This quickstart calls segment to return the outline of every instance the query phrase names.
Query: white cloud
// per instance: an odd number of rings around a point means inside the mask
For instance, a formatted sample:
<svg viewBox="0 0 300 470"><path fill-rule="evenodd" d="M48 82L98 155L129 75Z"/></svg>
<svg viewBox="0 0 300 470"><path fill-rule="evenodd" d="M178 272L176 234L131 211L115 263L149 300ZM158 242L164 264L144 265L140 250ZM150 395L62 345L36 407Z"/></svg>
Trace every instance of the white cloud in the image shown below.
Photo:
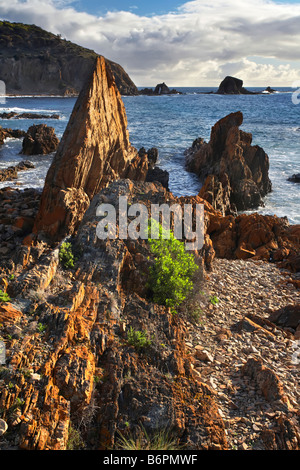
<svg viewBox="0 0 300 470"><path fill-rule="evenodd" d="M176 12L148 17L139 16L132 12L110 12L100 17L76 11L69 0L10 0L0 0L0 17L13 21L35 24L91 49L121 64L138 86L153 86L163 80L170 86L206 85L217 86L227 73L243 78L245 86L261 85L282 86L289 86L300 77L299 53L300 35L300 4L277 4L268 0L252 0L251 3L238 0L216 0L212 3L197 0L185 3ZM263 63L258 63L249 57L264 58Z"/></svg>

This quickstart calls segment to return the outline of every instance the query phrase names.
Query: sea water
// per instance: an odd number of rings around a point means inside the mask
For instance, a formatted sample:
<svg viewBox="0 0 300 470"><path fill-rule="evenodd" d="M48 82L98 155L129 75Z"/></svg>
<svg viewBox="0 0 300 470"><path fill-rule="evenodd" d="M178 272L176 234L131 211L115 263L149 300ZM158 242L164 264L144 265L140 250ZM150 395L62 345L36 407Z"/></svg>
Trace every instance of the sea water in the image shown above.
<svg viewBox="0 0 300 470"><path fill-rule="evenodd" d="M211 127L220 119L232 112L241 111L245 117L241 129L253 135L253 145L260 145L270 157L270 177L273 189L264 199L265 206L256 211L263 214L275 214L280 217L286 216L291 224L300 223L300 184L288 182L287 178L300 171L300 105L294 104L293 95L295 89L279 88L277 93L252 95L220 95L204 93L217 89L191 88L176 88L184 94L157 96L124 96L123 100L125 105L131 144L138 149L142 147L146 148L157 147L159 152L159 166L170 172L170 189L176 196L193 195L198 194L201 184L197 176L186 171L184 152L196 138L201 137L208 141L210 137ZM75 98L48 97L10 97L0 104L0 113L10 111L60 115L60 119L24 120L0 120L0 126L26 130L33 124L44 123L55 128L57 136L61 139L76 100ZM42 188L47 171L54 155L26 157L20 154L22 139L8 139L0 149L0 169L13 165L27 158L34 163L37 168L19 173L18 181L1 183L0 187L9 186ZM262 91L262 89L249 89L253 91Z"/></svg>

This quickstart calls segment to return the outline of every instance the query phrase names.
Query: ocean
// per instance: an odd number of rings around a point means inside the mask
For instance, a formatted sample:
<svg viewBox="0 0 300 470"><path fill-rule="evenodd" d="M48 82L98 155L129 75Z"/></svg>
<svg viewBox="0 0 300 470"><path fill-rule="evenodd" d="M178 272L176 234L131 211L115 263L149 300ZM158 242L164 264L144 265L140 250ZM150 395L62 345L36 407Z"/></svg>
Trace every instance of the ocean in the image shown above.
<svg viewBox="0 0 300 470"><path fill-rule="evenodd" d="M300 172L300 104L294 104L292 99L295 89L285 88L277 88L278 92L273 94L247 95L227 95L204 94L204 92L216 91L215 88L175 88L183 95L147 96L123 96L128 120L128 127L131 144L138 149L142 147L146 148L157 147L159 152L158 166L170 172L170 189L175 196L194 195L198 194L201 185L196 175L185 171L184 152L199 136L209 141L211 128L217 121L232 112L240 111L244 114L243 130L252 133L254 145L260 145L268 155L270 160L270 178L274 189L264 200L265 206L257 209L258 213L276 215L280 217L286 216L291 224L300 224L300 185L286 181L288 177ZM23 119L0 120L0 126L9 128L27 130L30 125L43 122L55 128L57 136L61 138L77 98L47 97L16 97L6 97L0 104L0 113L11 111L47 114L60 114L60 119L35 120ZM8 186L21 188L32 187L42 189L47 171L54 155L27 157L20 154L22 143L21 139L8 139L0 149L0 168L14 165L27 158L35 164L35 169L19 173L19 180L1 183L0 187ZM263 89L248 88L253 91L262 91Z"/></svg>

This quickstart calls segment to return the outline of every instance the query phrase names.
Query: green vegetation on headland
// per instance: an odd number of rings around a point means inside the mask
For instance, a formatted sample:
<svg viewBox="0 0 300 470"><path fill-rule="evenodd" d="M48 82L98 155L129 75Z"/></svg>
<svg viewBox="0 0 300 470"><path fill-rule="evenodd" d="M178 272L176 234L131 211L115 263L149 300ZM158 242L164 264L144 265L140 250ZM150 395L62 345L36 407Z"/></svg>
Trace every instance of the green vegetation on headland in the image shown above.
<svg viewBox="0 0 300 470"><path fill-rule="evenodd" d="M19 23L11 23L7 21L0 21L0 80L5 82L7 94L37 94L77 95L80 91L94 65L97 55L94 51L80 46L58 35L48 32L37 26ZM123 68L118 64L106 59L114 75L118 89L123 94L137 94L138 90Z"/></svg>

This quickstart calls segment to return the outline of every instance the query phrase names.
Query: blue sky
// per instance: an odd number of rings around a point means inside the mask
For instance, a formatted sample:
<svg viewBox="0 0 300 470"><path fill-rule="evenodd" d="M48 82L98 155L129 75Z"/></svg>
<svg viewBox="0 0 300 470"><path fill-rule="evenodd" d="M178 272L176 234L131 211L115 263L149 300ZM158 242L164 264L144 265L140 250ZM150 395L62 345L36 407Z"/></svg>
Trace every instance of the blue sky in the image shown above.
<svg viewBox="0 0 300 470"><path fill-rule="evenodd" d="M162 1L154 0L150 2L138 0L0 0L0 18L15 22L34 24L83 46L91 49L123 66L137 86L154 86L164 80L169 87L184 86L217 86L226 75L232 75L242 79L245 87L258 86L291 86L295 83L300 87L300 0L250 0L202 0L182 1L170 0Z"/></svg>
<svg viewBox="0 0 300 470"><path fill-rule="evenodd" d="M151 16L159 14L164 14L171 11L176 11L176 9L185 3L184 1L168 0L153 0L149 1L141 0L100 0L102 1L94 0L75 0L73 3L76 9L98 15L104 14L108 11L116 11L123 10L132 12L141 15ZM299 3L299 0L275 0L275 3ZM251 9L251 1L248 1L249 7Z"/></svg>
<svg viewBox="0 0 300 470"><path fill-rule="evenodd" d="M94 14L105 14L107 11L120 10L130 11L142 15L151 16L157 14L164 14L170 11L174 11L178 7L184 3L183 1L169 0L154 0L150 1L140 0L111 0L113 1L105 0L101 1L93 0L79 0L73 4L77 7L75 8Z"/></svg>

